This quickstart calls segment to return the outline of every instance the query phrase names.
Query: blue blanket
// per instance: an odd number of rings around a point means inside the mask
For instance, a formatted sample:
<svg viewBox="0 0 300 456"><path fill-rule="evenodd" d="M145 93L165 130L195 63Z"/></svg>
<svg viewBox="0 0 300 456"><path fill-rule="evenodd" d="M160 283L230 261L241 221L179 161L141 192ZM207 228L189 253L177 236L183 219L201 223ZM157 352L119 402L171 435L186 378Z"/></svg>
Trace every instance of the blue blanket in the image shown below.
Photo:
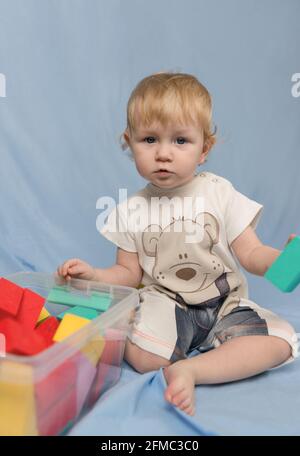
<svg viewBox="0 0 300 456"><path fill-rule="evenodd" d="M73 428L69 435L112 435L116 436L129 435L145 435L150 436L161 435L200 436L213 434L207 430L203 428L197 419L192 418L170 404L165 400L163 394L166 384L162 369L156 372L152 372L142 375L138 374L134 374L132 370L124 368L122 380L119 385L103 397L88 415L80 421L78 425Z"/></svg>
<svg viewBox="0 0 300 456"><path fill-rule="evenodd" d="M196 387L197 410L195 417L190 417L165 401L163 394L166 384L162 371L148 373L142 375L136 372L124 362L121 378L118 384L100 398L92 410L71 430L70 435L178 435L182 436L209 435L213 434L228 435L300 435L300 363L297 359L295 362L242 381L219 385L205 385Z"/></svg>

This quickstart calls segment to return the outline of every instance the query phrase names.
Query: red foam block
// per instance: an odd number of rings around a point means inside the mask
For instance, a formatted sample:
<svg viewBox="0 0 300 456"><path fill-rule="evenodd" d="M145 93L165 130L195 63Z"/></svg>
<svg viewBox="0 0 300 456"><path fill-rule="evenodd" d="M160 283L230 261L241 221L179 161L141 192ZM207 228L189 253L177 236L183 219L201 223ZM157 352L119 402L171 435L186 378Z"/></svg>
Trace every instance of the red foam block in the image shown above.
<svg viewBox="0 0 300 456"><path fill-rule="evenodd" d="M37 414L38 418L47 414L47 411L54 407L56 403L60 402L62 398L70 389L75 388L78 372L78 355L76 354L69 358L50 371L43 379L36 383L35 392ZM75 409L76 407L76 397L75 399Z"/></svg>
<svg viewBox="0 0 300 456"><path fill-rule="evenodd" d="M101 357L97 366L97 373L88 398L88 402L89 406L92 406L102 394L119 380L121 372L121 365L124 349L124 338L118 338L118 332L114 330L107 330L111 331L110 336L106 338L103 352ZM110 338L112 334L114 338Z"/></svg>
<svg viewBox="0 0 300 456"><path fill-rule="evenodd" d="M34 355L40 352L49 346L43 337L31 330L24 328L20 323L13 319L8 317L0 318L0 333L4 334L6 341L6 348L7 352L20 355L25 355L29 356Z"/></svg>
<svg viewBox="0 0 300 456"><path fill-rule="evenodd" d="M55 335L57 329L60 324L59 320L53 316L51 316L46 319L39 324L35 330L35 334L36 333L40 335L50 344L54 343L53 341L54 333Z"/></svg>
<svg viewBox="0 0 300 456"><path fill-rule="evenodd" d="M0 278L0 311L2 311L13 316L16 316L19 310L23 294L23 288L4 278Z"/></svg>
<svg viewBox="0 0 300 456"><path fill-rule="evenodd" d="M54 436L59 434L63 431L70 421L74 420L76 416L77 409L76 396L76 389L72 384L70 389L62 396L59 399L51 408L46 411L45 415L39 417L38 422L38 430L40 435L45 436Z"/></svg>
<svg viewBox="0 0 300 456"><path fill-rule="evenodd" d="M34 292L28 289L24 289L24 291L19 311L17 315L17 321L22 324L23 327L30 329L34 329L38 320L40 314L45 302L45 298Z"/></svg>

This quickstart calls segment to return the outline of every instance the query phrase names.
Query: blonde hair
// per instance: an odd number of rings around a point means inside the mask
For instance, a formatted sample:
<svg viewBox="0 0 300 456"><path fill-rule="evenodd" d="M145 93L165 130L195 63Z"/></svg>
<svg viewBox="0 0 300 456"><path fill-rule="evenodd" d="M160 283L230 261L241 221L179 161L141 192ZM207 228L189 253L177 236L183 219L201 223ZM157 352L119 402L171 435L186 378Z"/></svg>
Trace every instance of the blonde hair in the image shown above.
<svg viewBox="0 0 300 456"><path fill-rule="evenodd" d="M123 150L127 149L128 145L124 137L125 132L132 134L136 127L136 110L138 104L139 110L139 115L138 122L144 126L148 127L155 122L160 122L163 126L167 126L171 122L175 122L180 124L191 123L202 127L204 135L204 143L210 148L216 143L216 128L212 129L212 104L211 97L207 89L193 75L181 73L161 72L146 77L140 81L131 93L127 106L127 127L120 137L120 140Z"/></svg>

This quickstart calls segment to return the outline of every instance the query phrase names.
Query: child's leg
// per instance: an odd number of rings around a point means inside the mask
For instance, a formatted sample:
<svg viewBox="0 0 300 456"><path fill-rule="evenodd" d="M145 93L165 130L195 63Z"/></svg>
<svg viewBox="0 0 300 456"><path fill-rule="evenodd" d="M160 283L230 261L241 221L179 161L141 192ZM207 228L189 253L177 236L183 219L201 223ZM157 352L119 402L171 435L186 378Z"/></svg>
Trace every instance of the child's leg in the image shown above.
<svg viewBox="0 0 300 456"><path fill-rule="evenodd" d="M291 345L283 339L273 336L253 336L240 336L227 341L218 347L210 351L194 357L177 362L164 369L165 376L168 386L165 392L165 399L177 406L188 414L192 415L195 411L194 386L201 384L212 384L230 382L253 376L285 362L291 355Z"/></svg>
<svg viewBox="0 0 300 456"><path fill-rule="evenodd" d="M133 325L132 330L127 339L126 343L124 356L126 361L135 369L139 372L143 373L159 369L169 365L176 346L178 337L177 333L176 314L177 305L174 300L170 298L166 295L156 290L151 285L140 289L140 307ZM189 343L187 343L186 349L189 347ZM184 357L176 357L176 360Z"/></svg>
<svg viewBox="0 0 300 456"><path fill-rule="evenodd" d="M136 345L132 343L128 338L125 347L125 352L124 357L127 362L138 372L143 373L151 371L160 369L161 367L165 367L170 365L170 361L160 356L150 352L142 349Z"/></svg>

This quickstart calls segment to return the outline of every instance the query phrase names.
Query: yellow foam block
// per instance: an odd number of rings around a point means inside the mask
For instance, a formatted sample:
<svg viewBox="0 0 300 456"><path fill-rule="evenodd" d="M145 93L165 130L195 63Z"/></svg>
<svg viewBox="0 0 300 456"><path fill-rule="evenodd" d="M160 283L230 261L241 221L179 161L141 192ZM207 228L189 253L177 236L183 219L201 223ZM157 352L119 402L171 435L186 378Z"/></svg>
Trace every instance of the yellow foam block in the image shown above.
<svg viewBox="0 0 300 456"><path fill-rule="evenodd" d="M97 336L94 338L85 345L81 351L90 361L94 366L96 366L101 356L104 349L105 343L105 339L101 336Z"/></svg>
<svg viewBox="0 0 300 456"><path fill-rule="evenodd" d="M71 314L65 314L53 338L53 341L59 342L66 338L84 326L90 323L90 320Z"/></svg>
<svg viewBox="0 0 300 456"><path fill-rule="evenodd" d="M41 322L50 316L50 314L45 307L43 307L38 319L37 323L40 323Z"/></svg>
<svg viewBox="0 0 300 456"><path fill-rule="evenodd" d="M21 436L38 435L35 408L34 389L32 367L4 360L0 362L0 436Z"/></svg>

